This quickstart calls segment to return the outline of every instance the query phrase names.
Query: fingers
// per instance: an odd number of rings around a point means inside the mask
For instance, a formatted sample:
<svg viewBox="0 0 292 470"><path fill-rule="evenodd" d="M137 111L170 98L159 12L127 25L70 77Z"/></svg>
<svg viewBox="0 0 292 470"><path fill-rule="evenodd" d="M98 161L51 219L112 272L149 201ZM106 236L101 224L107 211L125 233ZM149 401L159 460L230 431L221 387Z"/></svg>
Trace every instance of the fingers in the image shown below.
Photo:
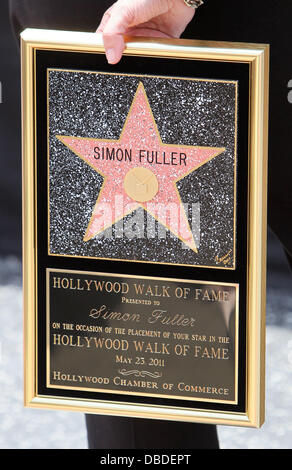
<svg viewBox="0 0 292 470"><path fill-rule="evenodd" d="M132 16L130 11L125 5L121 6L122 5L118 2L113 5L111 11L107 11L102 21L103 25L102 26L103 40L107 59L110 64L116 64L121 58L125 47L123 35L124 35L127 29L131 24L132 20Z"/></svg>
<svg viewBox="0 0 292 470"><path fill-rule="evenodd" d="M103 16L103 17L100 24L99 25L96 31L98 33L102 33L104 28L110 17L110 13L108 12L106 12Z"/></svg>
<svg viewBox="0 0 292 470"><path fill-rule="evenodd" d="M96 31L98 33L102 33L104 29L104 28L108 21L110 17L111 12L115 6L115 2L111 7L108 8L104 14L100 23Z"/></svg>
<svg viewBox="0 0 292 470"><path fill-rule="evenodd" d="M170 5L169 0L117 0L105 13L97 30L103 34L103 40L107 59L110 64L114 64L118 63L122 56L125 46L123 34L127 34L130 28L133 32L133 27L139 25L143 25L151 19L168 12ZM155 27L152 32L154 36L164 36L169 34L161 32L158 35ZM148 27L146 35L150 35Z"/></svg>

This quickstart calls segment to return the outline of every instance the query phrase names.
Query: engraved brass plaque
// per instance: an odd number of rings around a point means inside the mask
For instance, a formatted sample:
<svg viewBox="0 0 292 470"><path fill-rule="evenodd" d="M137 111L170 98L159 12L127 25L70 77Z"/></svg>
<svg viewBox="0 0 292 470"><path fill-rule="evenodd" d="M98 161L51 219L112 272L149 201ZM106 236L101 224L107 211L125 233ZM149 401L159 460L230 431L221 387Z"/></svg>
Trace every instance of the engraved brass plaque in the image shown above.
<svg viewBox="0 0 292 470"><path fill-rule="evenodd" d="M48 387L62 388L145 395L191 400L221 402L237 404L237 374L238 336L237 332L238 318L238 285L234 284L126 276L120 275L47 269L47 332Z"/></svg>

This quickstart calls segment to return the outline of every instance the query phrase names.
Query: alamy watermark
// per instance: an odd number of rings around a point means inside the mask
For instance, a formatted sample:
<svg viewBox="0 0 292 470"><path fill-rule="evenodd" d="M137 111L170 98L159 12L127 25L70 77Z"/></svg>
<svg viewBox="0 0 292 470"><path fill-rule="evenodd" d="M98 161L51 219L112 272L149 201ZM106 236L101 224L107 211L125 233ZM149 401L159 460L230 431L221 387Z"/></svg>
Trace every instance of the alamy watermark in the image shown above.
<svg viewBox="0 0 292 470"><path fill-rule="evenodd" d="M97 218L103 221L103 226L99 225L99 231L103 230L103 236L106 238L127 238L131 240L135 238L141 239L145 238L150 239L154 238L165 239L168 233L173 238L179 238L182 242L182 249L187 249L190 247L184 242L193 240L197 249L200 244L200 203L181 203L183 204L171 203L166 204L158 203L147 203L142 206L145 211L141 210L137 210L137 204L124 204L124 199L122 195L116 195L115 200L109 203L105 203L99 204ZM130 217L121 217L122 214L132 216Z"/></svg>
<svg viewBox="0 0 292 470"><path fill-rule="evenodd" d="M289 90L287 97L288 101L288 102L292 104L292 79L290 79L287 86L288 86Z"/></svg>

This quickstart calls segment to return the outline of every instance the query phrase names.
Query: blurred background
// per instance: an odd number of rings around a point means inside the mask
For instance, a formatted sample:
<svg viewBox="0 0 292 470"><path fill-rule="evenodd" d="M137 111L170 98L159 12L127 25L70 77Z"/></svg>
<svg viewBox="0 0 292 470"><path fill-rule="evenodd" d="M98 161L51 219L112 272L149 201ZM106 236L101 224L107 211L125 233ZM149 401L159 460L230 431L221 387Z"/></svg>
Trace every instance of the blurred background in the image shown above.
<svg viewBox="0 0 292 470"><path fill-rule="evenodd" d="M0 449L24 449L87 448L87 440L84 415L80 413L27 409L23 407L22 338L21 242L21 155L20 80L19 54L16 42L10 30L7 1L0 1L0 156L0 316L1 320L0 339ZM266 422L260 430L219 426L218 429L221 448L226 449L281 449L292 448L292 278L284 252L279 241L270 230L268 236L267 328Z"/></svg>

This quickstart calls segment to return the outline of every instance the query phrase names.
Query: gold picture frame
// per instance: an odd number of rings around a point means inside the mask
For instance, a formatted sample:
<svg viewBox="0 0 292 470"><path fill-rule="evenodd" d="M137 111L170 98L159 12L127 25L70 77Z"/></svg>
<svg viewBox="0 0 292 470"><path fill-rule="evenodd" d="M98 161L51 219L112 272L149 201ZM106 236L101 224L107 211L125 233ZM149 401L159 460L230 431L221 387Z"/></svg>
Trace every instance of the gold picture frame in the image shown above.
<svg viewBox="0 0 292 470"><path fill-rule="evenodd" d="M40 367L43 363L39 355L40 348L39 283L40 270L61 268L55 260L48 266L40 266L37 212L39 208L37 164L37 104L38 98L36 78L37 62L37 52L54 52L105 55L101 36L93 33L83 33L26 29L21 36L22 68L23 177L23 287L24 329L24 406L134 417L255 427L260 427L264 421L265 387L265 323L267 196L268 111L269 55L269 46L264 44L231 43L182 40L127 38L124 56L129 60L137 58L197 61L213 64L244 64L248 69L248 136L246 144L248 150L246 158L248 171L246 192L247 216L245 227L246 241L244 248L246 268L241 275L245 277L245 295L241 301L246 313L240 344L244 349L240 358L245 364L244 387L244 406L238 410L194 406L194 401L188 406L138 402L101 399L39 392L38 387ZM226 282L241 284L239 280L233 280L231 269ZM213 274L214 283L222 281ZM63 268L70 273L70 264Z"/></svg>

